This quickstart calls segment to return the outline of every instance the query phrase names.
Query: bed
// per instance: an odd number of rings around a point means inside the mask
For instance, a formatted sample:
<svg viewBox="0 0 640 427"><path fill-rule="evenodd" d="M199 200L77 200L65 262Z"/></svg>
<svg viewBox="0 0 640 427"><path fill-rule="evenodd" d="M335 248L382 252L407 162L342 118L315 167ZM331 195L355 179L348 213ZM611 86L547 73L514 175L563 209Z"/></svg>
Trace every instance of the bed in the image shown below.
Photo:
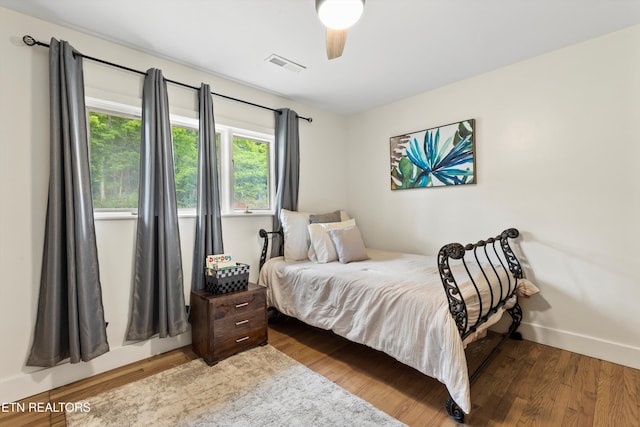
<svg viewBox="0 0 640 427"><path fill-rule="evenodd" d="M464 246L457 243L444 245L436 257L393 252L367 248L361 243L359 259L345 262L339 254L341 241L334 238L333 229L360 232L352 221L342 228L337 220L333 225L322 224L326 231L325 244L334 243L339 260L328 262L313 256L313 233L310 226L306 243L310 246L308 258L287 254L266 259L270 235L283 236L285 249L288 240L297 240L283 222L285 232L268 232L260 229L260 235L264 240L260 266L259 283L267 287L268 305L284 315L296 318L310 325L331 331L350 340L384 352L401 362L445 384L449 393L446 405L449 416L462 423L465 413L470 413L470 385L508 336L515 336L523 314L518 303L519 280L523 278L522 268L508 241L519 236L519 231L511 227L496 236ZM469 375L464 349L468 343L483 336L487 328L497 322L505 312L511 316L511 322L508 332L489 356L473 374Z"/></svg>

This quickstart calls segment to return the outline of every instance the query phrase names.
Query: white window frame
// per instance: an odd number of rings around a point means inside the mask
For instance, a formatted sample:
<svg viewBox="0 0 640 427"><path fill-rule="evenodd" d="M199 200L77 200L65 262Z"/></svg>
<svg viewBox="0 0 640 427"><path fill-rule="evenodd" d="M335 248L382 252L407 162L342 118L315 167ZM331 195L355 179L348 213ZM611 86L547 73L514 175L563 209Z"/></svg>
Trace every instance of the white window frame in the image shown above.
<svg viewBox="0 0 640 427"><path fill-rule="evenodd" d="M220 135L220 192L221 216L244 216L248 214L259 215L273 215L275 200L275 138L273 129L266 129L244 123L234 126L216 123L216 133ZM249 211L233 208L233 136L242 137L268 143L269 177L268 175L269 209L253 209L249 206ZM86 96L85 100L87 115L92 111L99 111L105 113L133 117L141 119L142 113L140 106L133 106ZM129 219L137 217L137 208L112 210L106 209L94 210L94 219ZM179 115L170 114L170 121L172 126L179 126L198 130L199 120ZM192 217L196 215L196 208L178 208L179 217Z"/></svg>
<svg viewBox="0 0 640 427"><path fill-rule="evenodd" d="M220 187L221 193L221 210L223 215L243 215L247 213L273 215L274 211L275 187L275 179L274 175L275 165L275 152L274 135L261 132L253 131L238 127L216 124L216 132L220 134L220 141L221 169L220 173L221 179ZM254 140L268 144L268 150L267 152L269 167L268 185L269 209L257 209L249 207L249 211L233 208L234 204L234 196L232 190L234 186L233 167L233 138L237 137Z"/></svg>

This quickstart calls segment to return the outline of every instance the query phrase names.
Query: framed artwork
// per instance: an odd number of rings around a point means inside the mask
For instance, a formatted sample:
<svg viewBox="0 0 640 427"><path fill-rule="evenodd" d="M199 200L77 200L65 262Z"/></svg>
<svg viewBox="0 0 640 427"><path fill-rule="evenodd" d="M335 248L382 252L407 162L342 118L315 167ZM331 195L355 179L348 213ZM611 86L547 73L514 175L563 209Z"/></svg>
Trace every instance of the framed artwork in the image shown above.
<svg viewBox="0 0 640 427"><path fill-rule="evenodd" d="M402 135L391 137L390 142L391 190L471 184L475 184L475 119L469 119L463 121Z"/></svg>

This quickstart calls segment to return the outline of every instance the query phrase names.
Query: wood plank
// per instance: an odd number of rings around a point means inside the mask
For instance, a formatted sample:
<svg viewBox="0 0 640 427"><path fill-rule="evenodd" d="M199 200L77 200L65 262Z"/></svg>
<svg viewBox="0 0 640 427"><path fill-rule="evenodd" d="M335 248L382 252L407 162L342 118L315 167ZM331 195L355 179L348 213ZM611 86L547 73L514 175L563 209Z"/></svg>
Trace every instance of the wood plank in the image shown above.
<svg viewBox="0 0 640 427"><path fill-rule="evenodd" d="M518 421L522 418L524 412L528 404L526 400L516 395L508 411L504 417L501 421L501 425L513 426L518 425Z"/></svg>
<svg viewBox="0 0 640 427"><path fill-rule="evenodd" d="M637 370L628 369L620 365L614 364L614 379L622 376L622 383L624 387L617 387L617 397L622 403L620 406L620 411L616 413L614 419L615 425L624 425L640 427L640 410L638 406L637 388L640 384Z"/></svg>
<svg viewBox="0 0 640 427"><path fill-rule="evenodd" d="M593 425L594 421L595 407L595 403L600 373L600 360L584 356L580 358L574 383L572 387L572 393L576 398L569 403L569 408L574 409L577 417L576 421L576 425L581 426Z"/></svg>
<svg viewBox="0 0 640 427"><path fill-rule="evenodd" d="M595 404L594 425L630 426L638 426L638 407L635 393L637 389L634 373L630 370L623 367L606 361L601 362L600 378L597 389L597 396Z"/></svg>
<svg viewBox="0 0 640 427"><path fill-rule="evenodd" d="M565 418L569 401L573 398L572 393L572 388L566 385L561 382L561 383L555 396L555 400L553 401L553 405L549 419L549 426L565 426ZM571 419L568 417L567 422Z"/></svg>
<svg viewBox="0 0 640 427"><path fill-rule="evenodd" d="M612 373L612 365L603 361L601 365L600 378L597 387L597 396L595 404L594 417L595 423L601 425L607 421L609 417L612 401L611 387Z"/></svg>
<svg viewBox="0 0 640 427"><path fill-rule="evenodd" d="M518 419L511 420L511 424L507 422L507 417L513 417L514 413L511 409L516 403L516 398L520 398L523 402L528 398L529 390L535 378L532 372L536 360L543 349L539 346L533 346L529 343L523 341L521 346L522 356L518 359L517 364L519 367L512 378L510 382L502 394L501 398L497 403L488 418L498 423L506 423L512 426Z"/></svg>
<svg viewBox="0 0 640 427"><path fill-rule="evenodd" d="M536 380L530 385L526 406L517 424L523 426L538 425L549 425L555 396L560 386L560 378L558 369L563 366L559 361L562 351L554 348L546 347L540 354L532 368L532 372L536 373Z"/></svg>
<svg viewBox="0 0 640 427"><path fill-rule="evenodd" d="M524 353L520 354L520 349L525 348L512 341L506 343L505 346L492 362L489 368L472 384L471 395L473 408L479 410L485 407L494 408L497 403L504 393L521 367L520 361Z"/></svg>
<svg viewBox="0 0 640 427"><path fill-rule="evenodd" d="M570 353L570 357L565 370L562 372L562 376L561 383L568 386L573 386L578 368L581 357L581 355L574 353Z"/></svg>
<svg viewBox="0 0 640 427"><path fill-rule="evenodd" d="M634 382L636 386L636 394L637 412L639 416L640 414L640 370L634 370L631 374Z"/></svg>

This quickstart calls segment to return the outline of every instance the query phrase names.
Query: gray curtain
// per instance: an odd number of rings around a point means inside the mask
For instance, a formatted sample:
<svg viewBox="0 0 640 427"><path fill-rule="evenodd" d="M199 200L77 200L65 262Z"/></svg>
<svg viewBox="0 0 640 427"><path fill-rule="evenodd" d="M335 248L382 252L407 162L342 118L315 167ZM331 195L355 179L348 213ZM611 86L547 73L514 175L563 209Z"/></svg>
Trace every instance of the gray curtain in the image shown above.
<svg viewBox="0 0 640 427"><path fill-rule="evenodd" d="M275 203L275 214L273 220L273 231L281 231L281 224L279 216L281 209L297 210L299 185L299 165L300 161L299 146L298 116L295 111L288 109L280 109L275 112L275 142L276 146L275 161L276 192ZM272 242L272 256L283 255L282 239L280 235L274 234Z"/></svg>
<svg viewBox="0 0 640 427"><path fill-rule="evenodd" d="M216 136L212 97L209 85L202 83L199 92L199 126L198 159L197 208L195 239L191 289L200 290L205 288L204 277L205 259L206 255L224 253L223 245L220 206L220 198L216 144Z"/></svg>
<svg viewBox="0 0 640 427"><path fill-rule="evenodd" d="M149 69L145 77L143 91L142 127L140 153L140 176L135 261L133 291L127 340L140 340L150 338L157 333L160 337L173 336L186 332L187 328L183 286L183 279L174 174L172 139L166 83L160 70Z"/></svg>
<svg viewBox="0 0 640 427"><path fill-rule="evenodd" d="M73 363L90 360L109 351L107 340L97 255L90 176L85 108L82 58L67 42L51 39L50 48L50 167L49 190L40 289L34 337L27 365L50 367L67 358Z"/></svg>

